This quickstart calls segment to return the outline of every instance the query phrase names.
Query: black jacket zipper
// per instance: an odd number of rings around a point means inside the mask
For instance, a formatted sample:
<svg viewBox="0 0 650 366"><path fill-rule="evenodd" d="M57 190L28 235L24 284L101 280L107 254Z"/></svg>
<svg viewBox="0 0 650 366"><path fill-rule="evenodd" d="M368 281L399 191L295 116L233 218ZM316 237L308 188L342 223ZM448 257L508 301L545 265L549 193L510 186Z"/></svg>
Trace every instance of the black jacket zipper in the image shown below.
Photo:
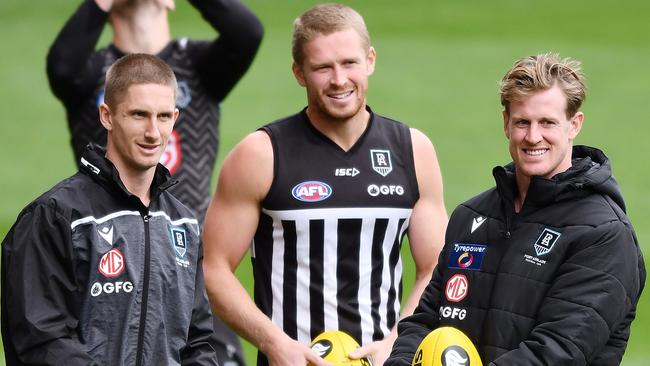
<svg viewBox="0 0 650 366"><path fill-rule="evenodd" d="M149 221L149 214L143 215L145 240L144 265L143 284L141 310L140 320L138 334L138 338L136 358L136 366L140 366L143 364L144 354L143 350L144 342L147 310L149 281L150 273L150 244Z"/></svg>

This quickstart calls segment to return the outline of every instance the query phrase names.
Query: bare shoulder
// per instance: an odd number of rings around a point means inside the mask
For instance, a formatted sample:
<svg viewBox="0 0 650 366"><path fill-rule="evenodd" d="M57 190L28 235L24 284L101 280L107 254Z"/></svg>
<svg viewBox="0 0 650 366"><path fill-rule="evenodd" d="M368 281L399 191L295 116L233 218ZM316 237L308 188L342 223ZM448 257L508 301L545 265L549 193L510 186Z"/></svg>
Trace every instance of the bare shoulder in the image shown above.
<svg viewBox="0 0 650 366"><path fill-rule="evenodd" d="M234 191L250 193L258 197L262 197L266 195L273 179L273 150L270 138L266 132L260 131L255 131L247 136L231 150L224 160L220 173L217 191L221 186L231 193Z"/></svg>
<svg viewBox="0 0 650 366"><path fill-rule="evenodd" d="M414 156L416 167L416 171L418 168L418 164L428 163L432 163L437 165L437 159L435 149L433 144L429 138L422 132L414 128L410 128Z"/></svg>

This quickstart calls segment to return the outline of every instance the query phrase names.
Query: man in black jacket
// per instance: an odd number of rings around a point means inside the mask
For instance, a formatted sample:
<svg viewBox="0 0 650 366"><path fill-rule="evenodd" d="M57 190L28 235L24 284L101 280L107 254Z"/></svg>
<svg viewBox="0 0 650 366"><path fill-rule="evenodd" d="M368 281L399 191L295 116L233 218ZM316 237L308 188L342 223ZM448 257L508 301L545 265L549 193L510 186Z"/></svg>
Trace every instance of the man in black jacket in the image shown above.
<svg viewBox="0 0 650 366"><path fill-rule="evenodd" d="M108 132L106 151L95 145L89 145L80 160L80 172L56 185L25 208L2 243L2 334L7 365L217 365L216 353L210 344L212 321L203 281L201 245L198 222L189 210L167 191L174 183L159 161L179 113L175 106L177 81L171 68L155 56L133 53L119 60L108 70L105 98L99 109L101 123Z"/></svg>
<svg viewBox="0 0 650 366"><path fill-rule="evenodd" d="M125 54L133 52L155 54L171 66L176 75L179 86L177 105L181 112L161 161L179 183L170 189L174 196L190 208L202 224L210 199L211 179L215 165L219 141L220 105L250 66L262 39L263 29L259 19L239 0L188 0L219 35L212 40L172 39L168 17L169 11L174 8L174 0L84 0L65 25L50 48L47 59L47 74L52 90L65 106L74 154L78 163L88 141L104 146L107 132L96 122L97 106L102 102L105 70L117 59ZM215 347L224 366L243 365L243 356L237 336L215 317ZM103 29L110 23L113 32L111 45L95 50Z"/></svg>
<svg viewBox="0 0 650 366"><path fill-rule="evenodd" d="M625 205L606 156L599 149L572 145L583 124L584 114L578 110L585 97L584 77L576 60L559 58L557 54L542 54L524 58L516 62L501 81L504 129L513 163L492 170L497 186L460 205L450 219L444 247L431 280L414 314L399 323L399 335L387 365L409 365L420 342L430 331L441 326L453 326L465 332L476 346L485 365L615 365L620 363L630 334L630 327L646 277L644 263L633 228L625 214Z"/></svg>

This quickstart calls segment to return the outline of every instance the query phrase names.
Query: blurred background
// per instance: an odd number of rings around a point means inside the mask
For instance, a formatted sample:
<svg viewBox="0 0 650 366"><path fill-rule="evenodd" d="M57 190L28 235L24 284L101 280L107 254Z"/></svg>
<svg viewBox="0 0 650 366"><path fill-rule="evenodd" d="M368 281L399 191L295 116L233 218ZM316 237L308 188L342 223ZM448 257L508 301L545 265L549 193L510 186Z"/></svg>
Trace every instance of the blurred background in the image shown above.
<svg viewBox="0 0 650 366"><path fill-rule="evenodd" d="M602 1L586 0L491 0L414 0L401 2L382 0L352 0L344 2L364 15L378 56L376 71L370 80L369 104L376 112L403 121L427 134L435 145L443 174L446 205L449 212L466 199L492 186L491 167L510 161L503 129L497 82L517 58L552 50L581 60L588 79L588 94L583 109L587 117L577 143L599 147L608 154L627 202L628 213L647 258L650 250L650 143L644 141L650 133L647 106L650 96L650 3L643 0ZM80 2L76 0L53 0L43 1L1 0L0 5L0 43L4 50L0 60L0 170L0 237L4 237L22 208L60 180L74 173L75 169L63 107L50 92L45 73L45 58L49 46L64 23ZM263 124L298 111L306 104L305 92L296 83L291 72L290 42L293 19L317 2L310 0L242 0L259 15L265 27L265 37L255 61L248 73L222 105L221 144L218 163L241 138ZM646 365L650 354L647 344L650 334L650 299L646 293L641 299L623 365ZM176 0L177 10L171 15L172 31L174 37L211 38L214 32L186 0ZM246 257L237 273L252 292L250 263ZM254 365L256 351L246 344L247 361ZM408 290L413 279L407 267L403 286ZM111 35L107 29L99 45L106 45Z"/></svg>

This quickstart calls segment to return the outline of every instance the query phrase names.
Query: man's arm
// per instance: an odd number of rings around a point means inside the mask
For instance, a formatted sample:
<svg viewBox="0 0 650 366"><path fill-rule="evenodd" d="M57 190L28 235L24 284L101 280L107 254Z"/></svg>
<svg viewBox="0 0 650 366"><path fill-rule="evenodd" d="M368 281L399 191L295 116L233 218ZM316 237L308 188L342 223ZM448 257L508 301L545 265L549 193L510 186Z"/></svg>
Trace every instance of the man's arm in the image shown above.
<svg viewBox="0 0 650 366"><path fill-rule="evenodd" d="M402 308L401 318L412 314L417 305L424 290L429 282L436 263L435 261L444 243L444 235L448 220L447 213L444 205L442 177L434 148L430 140L421 132L415 129L411 129L411 135L416 174L420 196L413 209L408 230L408 235L411 252L415 266L415 280L412 290ZM394 327L385 339L360 348L351 354L354 359L368 355L372 355L374 365L381 366L389 355L394 342L397 337L397 327Z"/></svg>
<svg viewBox="0 0 650 366"><path fill-rule="evenodd" d="M204 244L205 248L204 269L207 292L214 312L239 334L250 341L268 357L270 365L281 366L304 365L308 362L318 366L328 365L307 347L290 338L258 309L234 273L252 242L259 220L261 204L271 185L273 178L273 150L269 136L265 132L257 131L244 139L225 159L220 174L216 191L207 213L204 228Z"/></svg>
<svg viewBox="0 0 650 366"><path fill-rule="evenodd" d="M194 305L193 309L186 347L181 350L181 362L183 366L200 365L218 365L216 352L210 344L210 340L213 334L213 321L209 303L206 296L203 269L203 250L202 245L199 249L199 258L197 262L197 271L195 281Z"/></svg>
<svg viewBox="0 0 650 366"><path fill-rule="evenodd" d="M94 361L83 349L77 335L79 302L78 287L74 276L73 251L70 240L71 234L69 221L57 214L52 208L39 204L23 212L16 223L2 243L2 333L5 351L8 359L20 360L21 364L60 365L97 365Z"/></svg>
<svg viewBox="0 0 650 366"><path fill-rule="evenodd" d="M108 18L108 12L112 5L113 0L85 0L66 23L50 48L47 57L47 76L53 93L65 104L76 101L92 91L101 75L102 69L89 62L104 27Z"/></svg>
<svg viewBox="0 0 650 366"><path fill-rule="evenodd" d="M190 0L193 6L197 8L205 20L219 33L219 37L205 47L196 50L195 60L204 85L218 101L222 102L249 68L260 45L263 35L263 26L254 13L238 0Z"/></svg>

